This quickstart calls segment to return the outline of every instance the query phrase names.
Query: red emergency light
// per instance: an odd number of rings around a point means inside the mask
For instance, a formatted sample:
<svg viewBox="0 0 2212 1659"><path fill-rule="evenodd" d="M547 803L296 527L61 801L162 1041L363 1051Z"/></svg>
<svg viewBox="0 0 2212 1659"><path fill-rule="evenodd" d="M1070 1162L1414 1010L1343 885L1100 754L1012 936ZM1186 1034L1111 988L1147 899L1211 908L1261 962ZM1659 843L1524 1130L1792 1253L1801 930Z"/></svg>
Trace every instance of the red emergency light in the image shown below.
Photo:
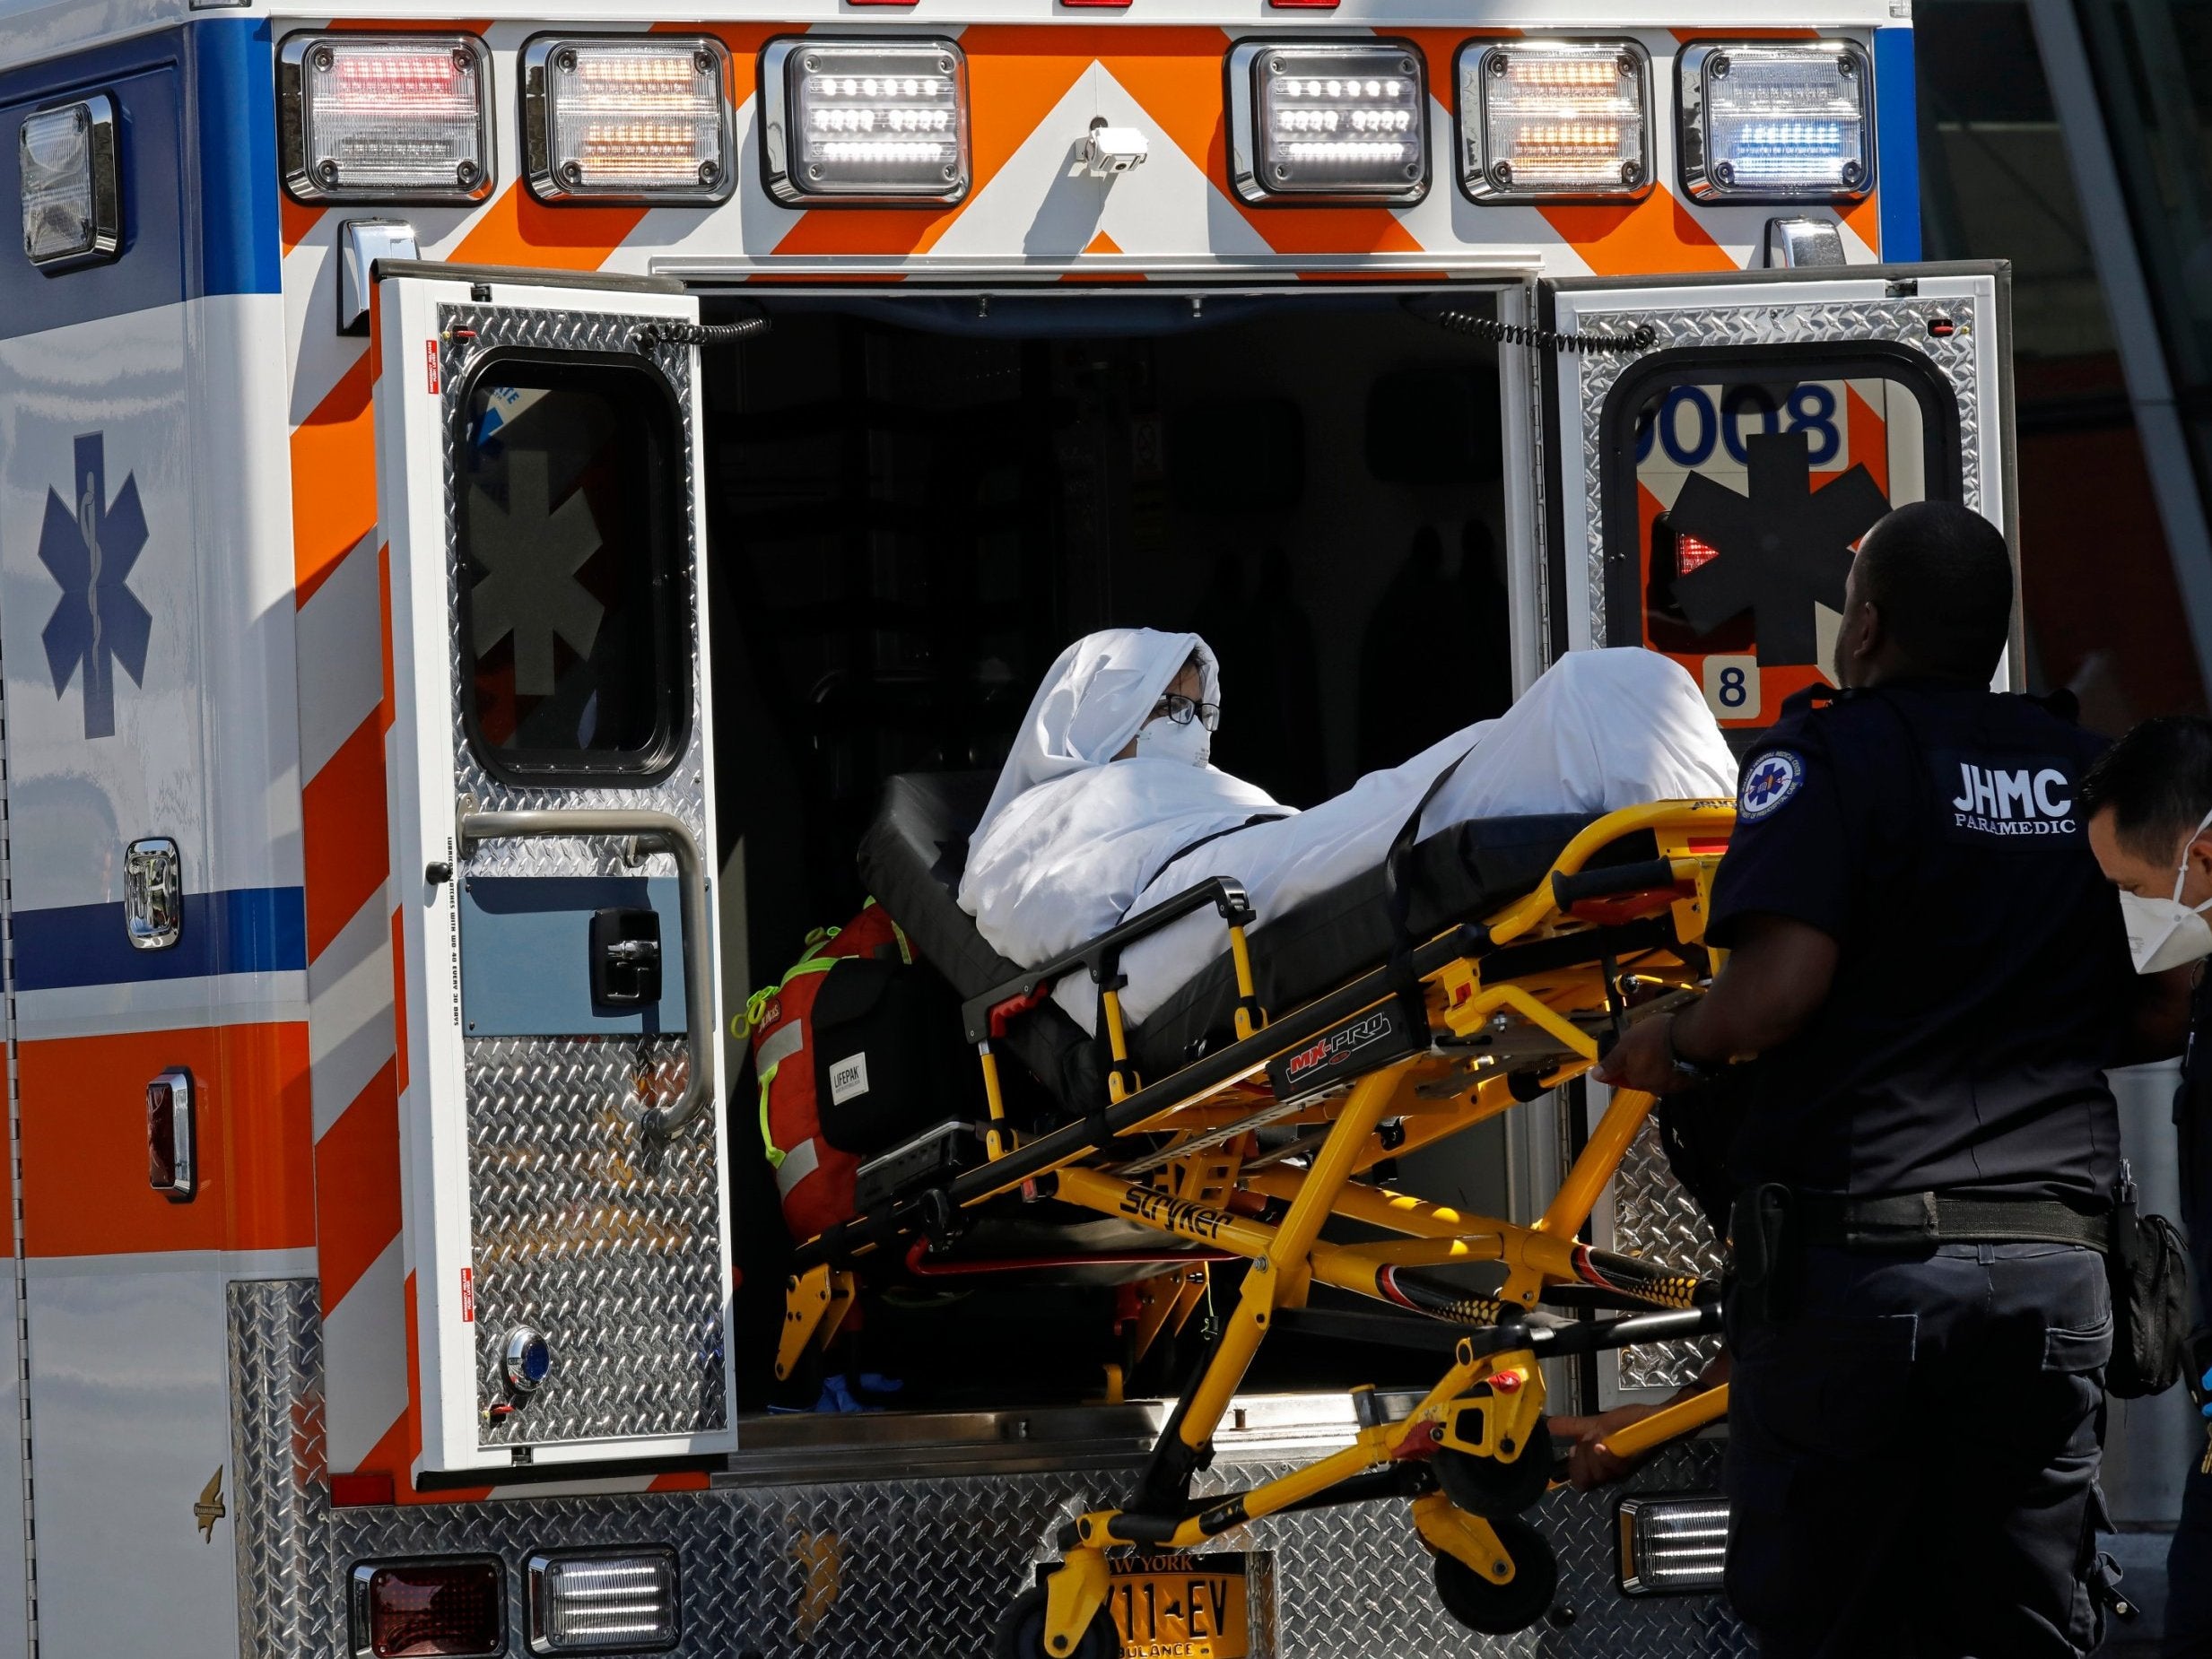
<svg viewBox="0 0 2212 1659"><path fill-rule="evenodd" d="M360 1563L353 1570L352 1618L355 1651L382 1659L475 1659L507 1652L504 1566L497 1557Z"/></svg>
<svg viewBox="0 0 2212 1659"><path fill-rule="evenodd" d="M1718 549L1686 533L1676 532L1675 537L1677 576L1686 576L1718 556Z"/></svg>

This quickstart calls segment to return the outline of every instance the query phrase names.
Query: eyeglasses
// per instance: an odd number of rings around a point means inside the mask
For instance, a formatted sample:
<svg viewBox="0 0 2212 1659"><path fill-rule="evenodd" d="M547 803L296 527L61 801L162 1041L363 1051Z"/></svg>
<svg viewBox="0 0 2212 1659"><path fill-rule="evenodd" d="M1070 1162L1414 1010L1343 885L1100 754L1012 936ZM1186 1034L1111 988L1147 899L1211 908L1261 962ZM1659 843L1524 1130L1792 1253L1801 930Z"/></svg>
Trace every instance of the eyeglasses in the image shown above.
<svg viewBox="0 0 2212 1659"><path fill-rule="evenodd" d="M1196 717L1208 733L1218 732L1221 712L1218 704L1199 702L1180 693L1169 692L1162 696L1153 712L1154 717L1163 716L1177 725L1188 725Z"/></svg>

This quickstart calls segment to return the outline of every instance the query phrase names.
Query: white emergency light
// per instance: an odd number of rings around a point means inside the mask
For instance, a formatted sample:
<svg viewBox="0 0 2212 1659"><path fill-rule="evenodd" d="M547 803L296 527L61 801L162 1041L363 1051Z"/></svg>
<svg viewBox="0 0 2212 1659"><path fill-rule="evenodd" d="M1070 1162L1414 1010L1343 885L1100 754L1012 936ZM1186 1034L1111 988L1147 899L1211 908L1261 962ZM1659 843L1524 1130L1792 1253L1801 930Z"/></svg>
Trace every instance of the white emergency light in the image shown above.
<svg viewBox="0 0 2212 1659"><path fill-rule="evenodd" d="M1563 41L1530 39L1487 44L1471 41L1457 59L1462 178L1468 195L1477 201L1633 199L1647 193L1652 183L1649 61L1642 45L1632 40Z"/></svg>
<svg viewBox="0 0 2212 1659"><path fill-rule="evenodd" d="M105 96L95 96L57 108L39 111L23 117L18 139L23 241L26 256L34 265L52 272L115 258L121 248L120 196L114 103Z"/></svg>
<svg viewBox="0 0 2212 1659"><path fill-rule="evenodd" d="M935 38L893 40L808 36L772 41L763 53L759 85L763 106L762 157L766 187L775 200L790 207L831 201L928 205L957 202L967 193L971 174L964 57L953 40Z"/></svg>
<svg viewBox="0 0 2212 1659"><path fill-rule="evenodd" d="M727 94L727 52L720 41L708 35L538 37L526 43L521 54L525 171L532 192L542 200L718 203L727 199L735 186L733 117Z"/></svg>
<svg viewBox="0 0 2212 1659"><path fill-rule="evenodd" d="M1411 42L1380 39L1330 42L1241 42L1231 51L1227 74L1231 110L1232 188L1250 205L1292 201L1408 204L1421 200L1428 187L1428 100L1422 54Z"/></svg>
<svg viewBox="0 0 2212 1659"><path fill-rule="evenodd" d="M1873 187L1870 70L1867 54L1855 43L1839 40L1776 42L1706 40L1685 46L1678 57L1680 143L1684 189L1695 200L1772 201L1860 199Z"/></svg>
<svg viewBox="0 0 2212 1659"><path fill-rule="evenodd" d="M464 33L384 35L336 33L291 35L281 45L278 65L280 160L286 189L304 201L481 201L491 195L496 179L491 135L491 64L483 41Z"/></svg>
<svg viewBox="0 0 2212 1659"><path fill-rule="evenodd" d="M1726 1498L1712 1495L1680 1496L1636 1495L1623 1499L1619 1510L1619 1583L1624 1594L1637 1594L1719 1591L1721 1587L1730 1511Z"/></svg>
<svg viewBox="0 0 2212 1659"><path fill-rule="evenodd" d="M632 1653L673 1647L680 1636L677 1566L674 1552L663 1548L603 1553L548 1553L534 1556L528 1563L529 1646L532 1654Z"/></svg>

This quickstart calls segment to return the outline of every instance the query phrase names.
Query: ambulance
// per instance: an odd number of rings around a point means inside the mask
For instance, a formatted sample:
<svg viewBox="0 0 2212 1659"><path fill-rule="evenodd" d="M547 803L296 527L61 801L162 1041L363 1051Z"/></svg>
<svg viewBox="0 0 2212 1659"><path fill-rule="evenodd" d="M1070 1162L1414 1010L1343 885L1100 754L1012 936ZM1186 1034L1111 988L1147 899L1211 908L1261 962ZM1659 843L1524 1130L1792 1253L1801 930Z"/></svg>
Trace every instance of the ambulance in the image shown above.
<svg viewBox="0 0 2212 1659"><path fill-rule="evenodd" d="M887 1303L843 1389L780 1395L770 1377L787 1250L754 1119L742 1011L817 927L858 908L853 848L889 776L994 766L1039 674L1067 639L1110 621L1198 628L1224 657L1223 764L1309 801L1499 706L1565 651L1642 643L1676 656L1739 736L1820 677L1851 544L1887 504L1947 498L2014 529L2007 272L1920 263L1908 0L709 0L676 13L624 0L498 0L465 17L401 0L337 15L274 0L0 0L0 393L1 871L13 1270L0 1651L44 1655L983 1655L1068 1518L1127 1481L1164 1409L1082 1345L1096 1309L1075 1294L1029 1302L992 1365L954 1365L944 1333L1007 1315L958 1290ZM1478 1638L1436 1605L1411 1531L1345 1508L1255 1524L1208 1555L1153 1564L1110 1603L1129 1659L1413 1653L1711 1654L1745 1649L1720 1593L1719 1439L1676 1446L1617 1490L1548 1500L1562 1588L1533 1635ZM1253 1380L1206 1479L1306 1455L1354 1432L1341 1357L1317 1337ZM1504 1214L1540 1206L1603 1101L1573 1088L1470 1133L1441 1178ZM1716 1263L1716 1246L1648 1133L1591 1226L1612 1250ZM1657 1347L1559 1366L1554 1411L1667 1397L1698 1357Z"/></svg>

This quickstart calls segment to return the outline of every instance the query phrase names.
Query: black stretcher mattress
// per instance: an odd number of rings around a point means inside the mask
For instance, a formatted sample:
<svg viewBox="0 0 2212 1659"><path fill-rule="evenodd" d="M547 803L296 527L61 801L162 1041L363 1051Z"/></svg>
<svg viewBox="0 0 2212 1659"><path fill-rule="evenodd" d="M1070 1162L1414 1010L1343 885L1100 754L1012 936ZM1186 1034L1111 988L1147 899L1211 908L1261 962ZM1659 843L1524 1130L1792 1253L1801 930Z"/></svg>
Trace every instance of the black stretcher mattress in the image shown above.
<svg viewBox="0 0 2212 1659"><path fill-rule="evenodd" d="M963 999L1017 978L1023 970L988 946L955 899L969 838L997 780L991 772L902 775L891 778L858 853L858 869L870 891L907 934L918 952L947 977ZM1580 814L1485 819L1450 826L1414 845L1406 864L1409 931L1418 939L1457 923L1477 920L1536 887L1574 835L1595 820ZM1393 942L1380 866L1274 917L1262 915L1249 939L1258 995L1269 1012L1285 1012L1387 961ZM1236 992L1224 933L1222 952L1210 966L1180 987L1130 1034L1131 1052L1142 1078L1155 1081L1232 1034ZM1025 1064L1065 1105L1085 1106L1103 1098L1103 1068L1094 1041L1049 1000L1014 1022L998 1046ZM1609 848L1602 864L1653 856L1648 837ZM1224 838L1209 874L1234 876L1234 837Z"/></svg>

